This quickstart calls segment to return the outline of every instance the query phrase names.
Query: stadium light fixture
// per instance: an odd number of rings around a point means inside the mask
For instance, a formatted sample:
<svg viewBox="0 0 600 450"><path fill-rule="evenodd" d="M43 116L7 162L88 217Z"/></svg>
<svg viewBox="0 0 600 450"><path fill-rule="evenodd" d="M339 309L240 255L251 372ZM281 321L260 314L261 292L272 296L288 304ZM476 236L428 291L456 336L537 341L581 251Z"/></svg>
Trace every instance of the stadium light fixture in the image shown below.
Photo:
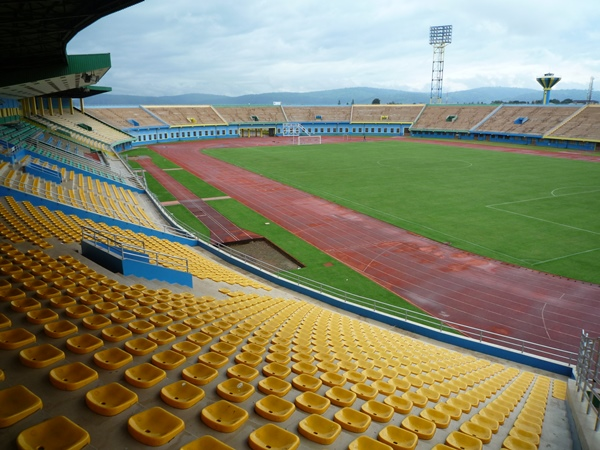
<svg viewBox="0 0 600 450"><path fill-rule="evenodd" d="M446 46L452 42L452 25L444 25L442 26L434 26L430 27L430 43L433 47L433 58L432 71L431 86L430 103L442 103L442 97L443 72L444 64L444 51Z"/></svg>
<svg viewBox="0 0 600 450"><path fill-rule="evenodd" d="M446 25L442 26L434 26L430 27L430 45L435 45L448 44L452 43L452 25Z"/></svg>

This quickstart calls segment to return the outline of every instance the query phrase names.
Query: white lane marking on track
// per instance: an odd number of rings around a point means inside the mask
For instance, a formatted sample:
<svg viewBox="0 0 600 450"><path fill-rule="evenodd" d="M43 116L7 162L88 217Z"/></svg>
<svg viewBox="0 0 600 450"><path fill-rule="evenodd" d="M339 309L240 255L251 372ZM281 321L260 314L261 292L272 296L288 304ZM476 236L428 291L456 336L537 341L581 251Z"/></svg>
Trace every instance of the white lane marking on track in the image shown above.
<svg viewBox="0 0 600 450"><path fill-rule="evenodd" d="M541 312L541 316L543 323L545 331L549 339L552 340L552 339L549 334L546 324L544 316L544 311L547 304L548 303L544 303L544 305L542 308ZM563 295L561 296L561 300L564 295L564 292Z"/></svg>

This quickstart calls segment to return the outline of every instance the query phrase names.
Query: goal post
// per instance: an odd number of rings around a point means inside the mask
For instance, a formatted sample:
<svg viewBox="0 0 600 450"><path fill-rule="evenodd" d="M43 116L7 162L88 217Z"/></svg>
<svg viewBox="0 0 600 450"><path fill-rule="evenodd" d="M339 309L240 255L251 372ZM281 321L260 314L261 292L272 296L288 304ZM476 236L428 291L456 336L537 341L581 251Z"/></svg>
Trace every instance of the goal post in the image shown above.
<svg viewBox="0 0 600 450"><path fill-rule="evenodd" d="M299 123L286 123L283 127L283 136L292 136L292 141L294 145L306 145L321 144L321 136L312 134L305 128Z"/></svg>
<svg viewBox="0 0 600 450"><path fill-rule="evenodd" d="M319 135L299 135L295 137L295 144L298 145L310 145L321 144L321 136Z"/></svg>

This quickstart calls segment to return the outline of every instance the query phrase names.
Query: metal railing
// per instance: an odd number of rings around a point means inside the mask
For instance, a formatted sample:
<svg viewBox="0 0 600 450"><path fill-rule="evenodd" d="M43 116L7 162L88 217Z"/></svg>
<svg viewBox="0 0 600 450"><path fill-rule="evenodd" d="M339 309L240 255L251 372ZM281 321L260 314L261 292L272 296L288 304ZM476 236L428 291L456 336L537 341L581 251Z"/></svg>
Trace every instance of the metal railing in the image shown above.
<svg viewBox="0 0 600 450"><path fill-rule="evenodd" d="M123 260L140 260L140 255L144 255L148 257L147 263L161 266L187 273L189 273L189 263L187 259L179 256L167 254L146 248L143 240L96 229L89 227L81 226L81 239L99 249L115 254Z"/></svg>
<svg viewBox="0 0 600 450"><path fill-rule="evenodd" d="M587 401L586 414L595 414L594 431L598 430L600 410L600 338L590 338L586 332L582 330L578 358L576 368L576 384L577 392L581 392L580 401Z"/></svg>
<svg viewBox="0 0 600 450"><path fill-rule="evenodd" d="M305 277L293 270L286 270L259 260L216 241L205 235L199 233L175 217L167 210L163 208L164 213L170 216L172 221L186 230L200 241L207 243L227 255L288 282L334 298L339 301L359 306L370 311L388 315L404 321L411 322L427 326L443 333L454 334L460 334L476 341L502 347L521 353L549 359L573 367L577 361L577 351L573 350L566 350L496 333L483 329L447 320L440 320L425 313L368 297L362 296Z"/></svg>

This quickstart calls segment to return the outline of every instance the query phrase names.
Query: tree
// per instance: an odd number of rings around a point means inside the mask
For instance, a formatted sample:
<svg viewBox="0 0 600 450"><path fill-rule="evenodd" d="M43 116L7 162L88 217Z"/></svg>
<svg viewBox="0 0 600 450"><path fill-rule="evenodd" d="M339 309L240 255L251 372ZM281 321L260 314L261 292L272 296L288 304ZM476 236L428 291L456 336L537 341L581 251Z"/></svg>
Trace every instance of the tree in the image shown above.
<svg viewBox="0 0 600 450"><path fill-rule="evenodd" d="M379 98L375 98L374 100L373 98L372 104L381 104L381 102Z"/></svg>

